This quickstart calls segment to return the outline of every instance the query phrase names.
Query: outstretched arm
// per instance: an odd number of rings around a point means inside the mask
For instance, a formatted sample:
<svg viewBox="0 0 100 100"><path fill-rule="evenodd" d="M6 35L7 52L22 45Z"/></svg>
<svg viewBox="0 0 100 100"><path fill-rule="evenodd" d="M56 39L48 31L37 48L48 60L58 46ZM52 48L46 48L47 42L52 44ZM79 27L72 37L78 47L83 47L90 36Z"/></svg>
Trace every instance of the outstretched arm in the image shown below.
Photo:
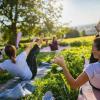
<svg viewBox="0 0 100 100"><path fill-rule="evenodd" d="M34 44L35 44L36 38L33 39L33 40L25 50L26 54L28 55Z"/></svg>
<svg viewBox="0 0 100 100"><path fill-rule="evenodd" d="M28 55L34 44L37 44L39 48L40 46L41 48L42 43L42 39L34 38L32 42L30 44L25 50L25 51L27 54Z"/></svg>
<svg viewBox="0 0 100 100"><path fill-rule="evenodd" d="M63 57L56 57L54 60L55 63L59 65L63 68L63 72L67 81L68 81L69 85L74 89L78 88L82 85L89 80L88 75L84 72L83 72L75 79L73 78L68 69L66 65Z"/></svg>

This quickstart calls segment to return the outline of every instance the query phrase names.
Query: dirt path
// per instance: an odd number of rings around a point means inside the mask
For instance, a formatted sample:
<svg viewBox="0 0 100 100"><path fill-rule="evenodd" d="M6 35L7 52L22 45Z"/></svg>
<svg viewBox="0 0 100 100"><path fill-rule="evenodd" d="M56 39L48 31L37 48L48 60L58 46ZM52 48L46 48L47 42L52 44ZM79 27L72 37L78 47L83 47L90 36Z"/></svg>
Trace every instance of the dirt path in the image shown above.
<svg viewBox="0 0 100 100"><path fill-rule="evenodd" d="M48 46L43 48L39 51L42 52L51 52L50 47ZM61 50L70 48L70 46L59 46L57 51L61 51Z"/></svg>

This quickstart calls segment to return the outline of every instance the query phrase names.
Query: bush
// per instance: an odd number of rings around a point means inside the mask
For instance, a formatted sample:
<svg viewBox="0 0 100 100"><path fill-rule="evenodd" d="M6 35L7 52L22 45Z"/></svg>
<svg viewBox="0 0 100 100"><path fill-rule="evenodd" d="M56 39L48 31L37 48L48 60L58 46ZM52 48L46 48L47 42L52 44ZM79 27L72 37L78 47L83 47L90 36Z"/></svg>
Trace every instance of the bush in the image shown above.
<svg viewBox="0 0 100 100"><path fill-rule="evenodd" d="M48 91L52 91L52 93L53 93L56 100L77 100L78 94L78 90L75 90L71 89L69 85L68 85L66 80L63 74L62 73L57 71L56 68L59 67L55 64L52 64L52 67L51 72L50 72L42 79L40 79L36 80L34 84L38 87L37 88L36 90L32 95L24 97L24 98L21 99L24 100L30 100L34 98L34 100L42 100L42 96ZM89 53L91 48L90 47L86 48L88 47L81 47L79 48L73 48L65 50L60 53L60 55L63 55L68 66L68 68L74 78L75 78L82 72L83 68L83 62L84 62L81 56L83 54L83 50L85 52L84 56L87 58L89 58L90 54ZM51 58L55 55L54 52L51 56L51 53L47 53L45 54L41 53L42 56L40 57L39 56L38 60L41 59L41 57L44 57L46 58L48 55L52 57L49 57L49 59L53 59Z"/></svg>
<svg viewBox="0 0 100 100"><path fill-rule="evenodd" d="M73 41L75 42L71 42L70 45L70 46L75 47L73 46L78 46L78 47L82 45L82 42L80 41Z"/></svg>
<svg viewBox="0 0 100 100"><path fill-rule="evenodd" d="M28 39L24 39L19 42L21 43L26 43L31 42L31 40L27 38Z"/></svg>
<svg viewBox="0 0 100 100"><path fill-rule="evenodd" d="M78 90L72 90L68 87L66 86L63 79L61 75L56 73L57 74L49 73L49 75L48 75L42 79L39 79L35 81L34 85L38 86L37 87L36 91L31 95L29 96L27 96L21 99L22 100L32 100L34 97L34 100L42 100L42 96L48 91L51 91L52 92L54 97L55 97L56 100L76 100L78 95Z"/></svg>
<svg viewBox="0 0 100 100"><path fill-rule="evenodd" d="M92 45L92 42L83 40L78 40L80 41L74 41L70 43L70 46L75 47L85 46L89 46Z"/></svg>
<svg viewBox="0 0 100 100"><path fill-rule="evenodd" d="M65 42L60 42L59 45L62 46L68 46L69 44Z"/></svg>
<svg viewBox="0 0 100 100"><path fill-rule="evenodd" d="M75 78L81 73L83 69L84 61L82 57L83 54L87 59L90 57L91 49L91 47L81 47L79 48L74 48L68 49L64 51L61 52L61 55L63 55L67 64L68 64L68 67L73 77Z"/></svg>
<svg viewBox="0 0 100 100"><path fill-rule="evenodd" d="M56 64L52 64L52 67L51 72L53 73L57 73L58 72L57 69L58 65Z"/></svg>
<svg viewBox="0 0 100 100"><path fill-rule="evenodd" d="M51 63L51 59L53 59L55 55L55 52L40 52L37 58L37 62L39 66L42 62L46 62Z"/></svg>
<svg viewBox="0 0 100 100"><path fill-rule="evenodd" d="M5 71L4 72L0 72L0 84L6 83L9 79L13 78L12 75Z"/></svg>
<svg viewBox="0 0 100 100"><path fill-rule="evenodd" d="M65 38L71 38L80 37L80 34L78 30L76 29L71 29L66 33Z"/></svg>
<svg viewBox="0 0 100 100"><path fill-rule="evenodd" d="M90 46L91 44L91 47L93 42L94 36L87 36L85 37L81 37L75 38L63 39L60 43L60 45L65 45L66 46L70 45L75 47L84 46Z"/></svg>

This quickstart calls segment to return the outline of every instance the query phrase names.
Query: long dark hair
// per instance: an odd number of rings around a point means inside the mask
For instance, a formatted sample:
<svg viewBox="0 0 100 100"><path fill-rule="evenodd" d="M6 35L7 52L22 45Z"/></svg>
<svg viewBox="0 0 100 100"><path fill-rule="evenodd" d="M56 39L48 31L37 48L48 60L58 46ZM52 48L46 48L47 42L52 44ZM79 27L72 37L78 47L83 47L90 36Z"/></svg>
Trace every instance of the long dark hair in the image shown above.
<svg viewBox="0 0 100 100"><path fill-rule="evenodd" d="M94 42L96 46L97 50L99 50L100 52L100 37L98 37L94 39Z"/></svg>
<svg viewBox="0 0 100 100"><path fill-rule="evenodd" d="M5 52L8 57L10 58L13 63L16 63L16 50L15 46L11 45L7 45L5 48Z"/></svg>
<svg viewBox="0 0 100 100"><path fill-rule="evenodd" d="M98 59L94 58L93 53L91 53L90 59L89 63L94 63L98 61ZM99 37L100 37L99 33L97 34L96 35L94 40Z"/></svg>

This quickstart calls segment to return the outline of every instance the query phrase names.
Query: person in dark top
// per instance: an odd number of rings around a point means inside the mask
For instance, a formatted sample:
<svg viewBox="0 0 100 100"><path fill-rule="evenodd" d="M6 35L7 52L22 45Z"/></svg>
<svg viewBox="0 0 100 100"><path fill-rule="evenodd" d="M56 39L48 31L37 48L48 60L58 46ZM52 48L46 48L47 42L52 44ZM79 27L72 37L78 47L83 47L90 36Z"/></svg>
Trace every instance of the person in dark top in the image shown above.
<svg viewBox="0 0 100 100"><path fill-rule="evenodd" d="M58 49L58 45L57 38L54 36L51 44L49 44L51 51L59 50Z"/></svg>

